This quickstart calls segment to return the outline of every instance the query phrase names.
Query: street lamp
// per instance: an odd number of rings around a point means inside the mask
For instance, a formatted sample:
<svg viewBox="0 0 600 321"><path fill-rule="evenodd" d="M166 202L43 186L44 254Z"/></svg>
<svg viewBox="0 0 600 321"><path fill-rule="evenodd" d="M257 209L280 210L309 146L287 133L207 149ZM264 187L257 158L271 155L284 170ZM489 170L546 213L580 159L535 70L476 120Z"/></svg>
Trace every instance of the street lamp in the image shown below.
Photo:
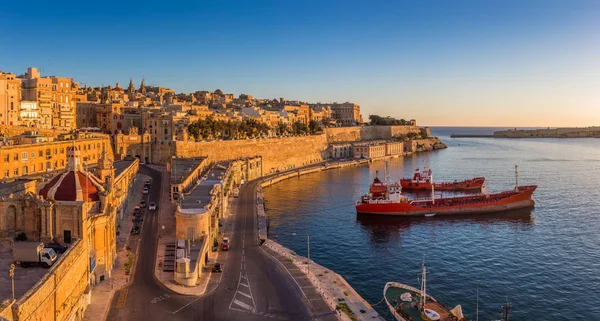
<svg viewBox="0 0 600 321"><path fill-rule="evenodd" d="M14 264L10 264L9 276L11 277L12 283L12 297L13 301L15 300L15 296L14 275L15 266Z"/></svg>

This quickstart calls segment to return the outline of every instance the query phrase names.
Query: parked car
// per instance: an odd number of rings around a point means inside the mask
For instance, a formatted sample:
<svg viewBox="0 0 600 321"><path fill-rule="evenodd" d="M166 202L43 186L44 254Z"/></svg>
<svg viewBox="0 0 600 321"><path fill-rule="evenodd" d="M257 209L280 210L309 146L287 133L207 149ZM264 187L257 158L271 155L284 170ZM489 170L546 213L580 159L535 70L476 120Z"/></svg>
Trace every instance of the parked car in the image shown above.
<svg viewBox="0 0 600 321"><path fill-rule="evenodd" d="M146 186L147 185L150 185L152 181L153 180L149 179L145 181Z"/></svg>
<svg viewBox="0 0 600 321"><path fill-rule="evenodd" d="M146 200L142 200L140 203L140 207L142 208L146 208Z"/></svg>
<svg viewBox="0 0 600 321"><path fill-rule="evenodd" d="M231 246L227 243L223 243L221 247L221 250L224 251L229 251L230 247Z"/></svg>
<svg viewBox="0 0 600 321"><path fill-rule="evenodd" d="M50 248L54 250L56 252L60 254L66 252L68 248L68 246L66 245L62 245L58 243L51 242L47 244L46 243L45 248Z"/></svg>
<svg viewBox="0 0 600 321"><path fill-rule="evenodd" d="M149 205L149 210L152 210L153 211L157 209L156 203L155 202L151 202Z"/></svg>
<svg viewBox="0 0 600 321"><path fill-rule="evenodd" d="M139 217L135 217L133 221L135 222L133 223L139 223L143 222L143 218L141 216Z"/></svg>
<svg viewBox="0 0 600 321"><path fill-rule="evenodd" d="M141 208L138 206L137 205L134 209L133 214L134 212L134 216L135 215L141 214Z"/></svg>
<svg viewBox="0 0 600 321"><path fill-rule="evenodd" d="M146 186L143 190L143 194L148 194L149 192L149 188L147 187Z"/></svg>
<svg viewBox="0 0 600 321"><path fill-rule="evenodd" d="M223 264L219 263L216 263L213 265L212 272L223 272Z"/></svg>
<svg viewBox="0 0 600 321"><path fill-rule="evenodd" d="M140 234L140 230L139 226L136 226L132 228L131 233L132 235L136 235Z"/></svg>

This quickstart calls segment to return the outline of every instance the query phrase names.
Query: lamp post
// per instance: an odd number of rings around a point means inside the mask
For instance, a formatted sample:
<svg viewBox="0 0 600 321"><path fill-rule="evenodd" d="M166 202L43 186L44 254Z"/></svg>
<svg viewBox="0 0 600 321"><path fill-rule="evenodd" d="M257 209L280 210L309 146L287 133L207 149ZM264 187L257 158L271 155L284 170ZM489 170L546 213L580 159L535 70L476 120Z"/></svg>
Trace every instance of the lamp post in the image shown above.
<svg viewBox="0 0 600 321"><path fill-rule="evenodd" d="M15 300L15 296L14 275L15 266L14 264L10 264L9 276L11 277L12 283L12 297L13 301Z"/></svg>

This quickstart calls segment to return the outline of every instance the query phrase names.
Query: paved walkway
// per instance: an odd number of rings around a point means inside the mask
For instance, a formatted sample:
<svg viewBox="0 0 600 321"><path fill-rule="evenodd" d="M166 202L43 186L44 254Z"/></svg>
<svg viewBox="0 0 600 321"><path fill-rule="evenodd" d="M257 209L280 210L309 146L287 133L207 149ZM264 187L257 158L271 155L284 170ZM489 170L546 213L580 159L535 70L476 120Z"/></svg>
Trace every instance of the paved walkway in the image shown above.
<svg viewBox="0 0 600 321"><path fill-rule="evenodd" d="M116 243L117 253L117 258L110 278L106 281L99 283L92 289L91 302L86 309L83 320L88 321L105 320L109 310L115 291L127 285L130 280L130 276L126 275L124 265L128 260L128 253L130 248L135 254L139 237L130 237L130 233L133 223L131 219L134 208L139 204L143 196L141 191L148 176L142 174L138 174L131 189L131 195L128 199L128 203L125 206L123 217L118 228L117 245Z"/></svg>

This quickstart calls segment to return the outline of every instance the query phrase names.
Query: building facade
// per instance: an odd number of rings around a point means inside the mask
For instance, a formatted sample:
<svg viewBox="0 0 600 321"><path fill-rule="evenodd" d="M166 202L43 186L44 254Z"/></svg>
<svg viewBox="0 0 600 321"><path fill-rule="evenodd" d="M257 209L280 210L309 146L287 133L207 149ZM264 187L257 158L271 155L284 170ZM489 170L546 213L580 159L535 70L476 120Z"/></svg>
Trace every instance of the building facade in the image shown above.
<svg viewBox="0 0 600 321"><path fill-rule="evenodd" d="M22 90L21 81L13 74L0 72L0 125L20 125L19 117L20 115L20 106L22 98Z"/></svg>

